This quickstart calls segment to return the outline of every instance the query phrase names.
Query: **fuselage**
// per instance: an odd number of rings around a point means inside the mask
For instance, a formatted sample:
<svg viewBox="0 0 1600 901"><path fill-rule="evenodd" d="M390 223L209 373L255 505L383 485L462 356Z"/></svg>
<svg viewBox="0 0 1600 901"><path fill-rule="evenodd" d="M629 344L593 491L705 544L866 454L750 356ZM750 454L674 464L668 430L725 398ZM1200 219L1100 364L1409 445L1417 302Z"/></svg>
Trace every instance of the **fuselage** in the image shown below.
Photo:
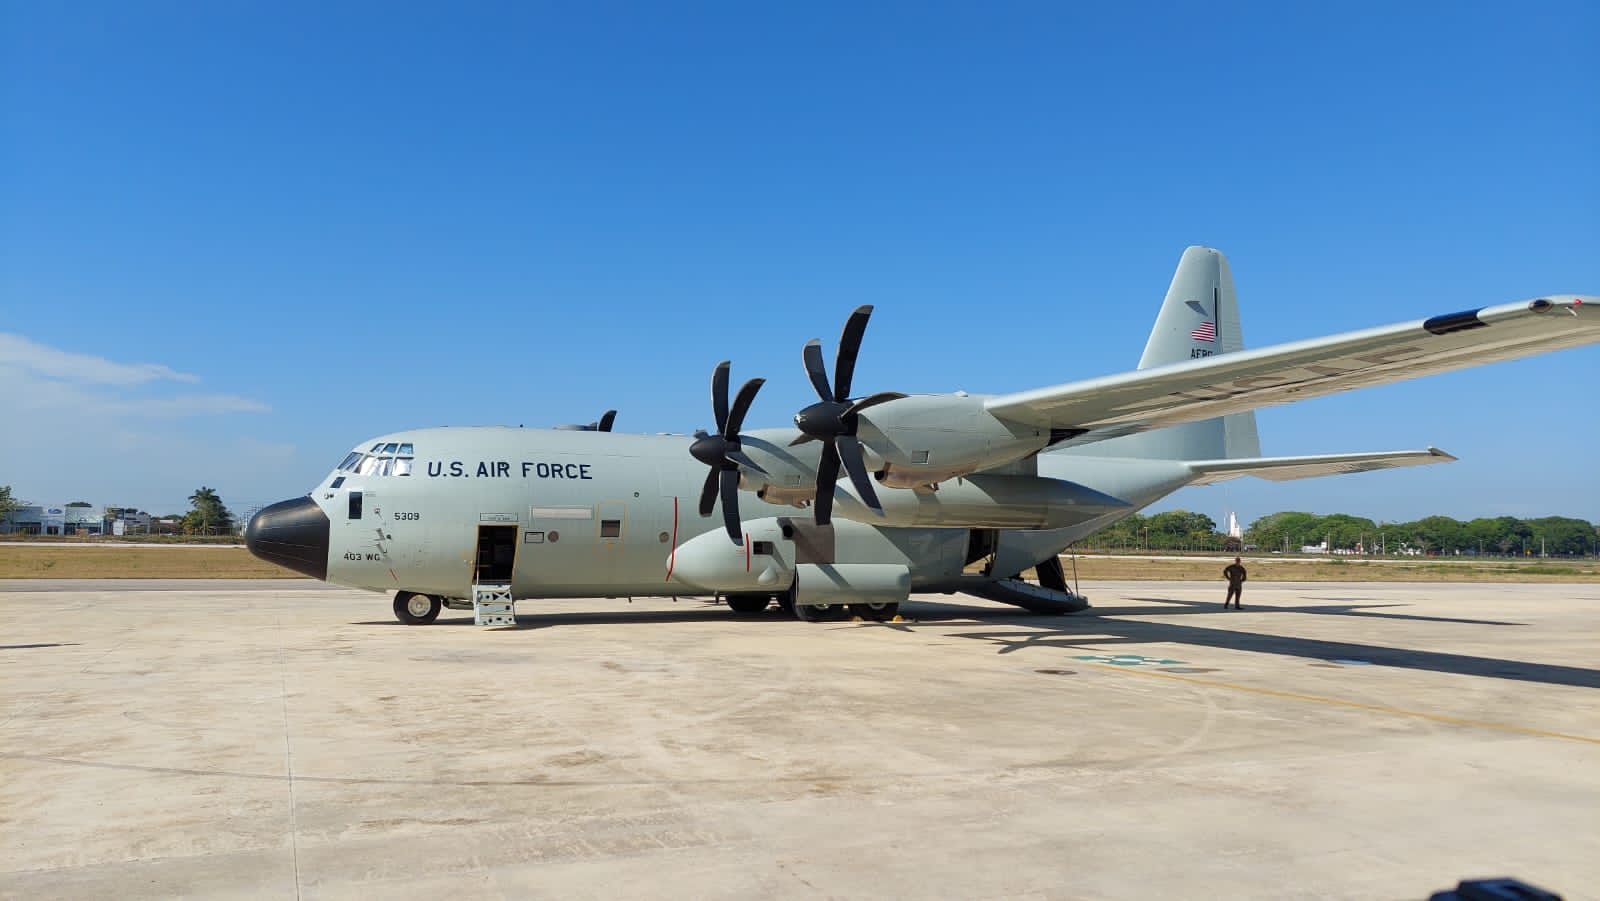
<svg viewBox="0 0 1600 901"><path fill-rule="evenodd" d="M717 591L719 586L688 581L673 569L678 550L694 540L728 542L719 516L699 516L698 499L707 469L687 452L692 437L497 427L416 429L364 441L305 498L266 509L246 536L256 554L333 583L379 591L405 591L451 598L471 597L474 583L508 583L517 598L659 596ZM1023 487L1052 480L1002 476L953 481L940 493L886 488L888 523L865 508L842 481L835 494L843 540L868 548L881 545L891 562L908 566L914 587L946 585L964 564L971 523L942 521L977 516L981 526L1001 523L1068 524L1062 528L997 530L990 548L1009 575L1054 554L1074 540L1185 484L1189 473L1176 461L1102 460L1046 454L1038 458L1039 475L1064 481L1055 508L1011 502L994 483L1010 478ZM793 505L768 503L749 490L740 492L740 516L745 522L810 516ZM793 464L814 472L817 445L793 447ZM1084 486L1098 483L1113 489L1109 498ZM316 546L326 517L325 554ZM942 524L920 527L918 518Z"/></svg>

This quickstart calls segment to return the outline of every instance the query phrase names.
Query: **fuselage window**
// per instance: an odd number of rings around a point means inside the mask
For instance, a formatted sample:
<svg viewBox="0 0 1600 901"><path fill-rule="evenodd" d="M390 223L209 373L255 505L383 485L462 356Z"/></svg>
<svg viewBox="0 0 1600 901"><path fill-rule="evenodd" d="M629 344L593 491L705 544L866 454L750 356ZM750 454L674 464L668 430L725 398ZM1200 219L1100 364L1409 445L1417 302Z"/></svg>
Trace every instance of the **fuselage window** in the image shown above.
<svg viewBox="0 0 1600 901"><path fill-rule="evenodd" d="M605 538L616 538L620 537L621 531L621 520L616 520L606 519L601 521L600 532L600 537Z"/></svg>
<svg viewBox="0 0 1600 901"><path fill-rule="evenodd" d="M349 494L348 503L348 518L353 520L362 518L362 506L363 494L359 491L353 491Z"/></svg>
<svg viewBox="0 0 1600 901"><path fill-rule="evenodd" d="M344 484L346 477L341 475L335 478L330 485L330 489L336 489L340 487Z"/></svg>

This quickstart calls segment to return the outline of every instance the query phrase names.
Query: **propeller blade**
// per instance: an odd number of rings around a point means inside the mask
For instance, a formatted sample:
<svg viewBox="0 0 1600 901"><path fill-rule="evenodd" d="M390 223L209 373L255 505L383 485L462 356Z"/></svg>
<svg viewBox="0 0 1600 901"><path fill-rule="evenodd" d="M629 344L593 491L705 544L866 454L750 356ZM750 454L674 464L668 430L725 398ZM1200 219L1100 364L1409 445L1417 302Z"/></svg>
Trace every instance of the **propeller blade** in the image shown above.
<svg viewBox="0 0 1600 901"><path fill-rule="evenodd" d="M854 402L842 415L847 418L853 416L865 409L891 401L904 398L909 395L898 392L880 392Z"/></svg>
<svg viewBox="0 0 1600 901"><path fill-rule="evenodd" d="M738 495L739 473L737 469L720 469L720 478L721 500L725 527L730 538L736 544L744 544L742 525L738 509Z"/></svg>
<svg viewBox="0 0 1600 901"><path fill-rule="evenodd" d="M727 460L737 464L742 468L763 475L768 475L767 471L757 464L749 457L740 450L730 450L724 455Z"/></svg>
<svg viewBox="0 0 1600 901"><path fill-rule="evenodd" d="M748 381L741 387L733 403L731 412L727 416L725 428L721 434L730 441L737 440L738 433L751 406L756 395L764 383L765 379L757 378Z"/></svg>
<svg viewBox="0 0 1600 901"><path fill-rule="evenodd" d="M616 417L617 411L613 409L605 412L600 419L597 425L597 430L601 432L610 432Z"/></svg>
<svg viewBox="0 0 1600 901"><path fill-rule="evenodd" d="M820 440L810 435L802 434L800 436L790 442L788 446L793 447L812 441Z"/></svg>
<svg viewBox="0 0 1600 901"><path fill-rule="evenodd" d="M731 361L723 360L714 368L711 390L712 402L716 427L718 434L725 434L725 425L729 415L728 400L729 372L731 365Z"/></svg>
<svg viewBox="0 0 1600 901"><path fill-rule="evenodd" d="M858 354L863 336L873 309L873 305L863 305L855 309L847 320L841 337L836 360L834 393L833 398L842 401L849 397L850 390Z"/></svg>
<svg viewBox="0 0 1600 901"><path fill-rule="evenodd" d="M808 375L820 399L824 401L833 401L834 397L830 392L826 369L824 365L820 341L813 339L804 345L803 354L803 360Z"/></svg>
<svg viewBox="0 0 1600 901"><path fill-rule="evenodd" d="M709 469L699 500L699 516L704 517L709 517L714 509L717 491L717 485L719 469L715 467Z"/></svg>
<svg viewBox="0 0 1600 901"><path fill-rule="evenodd" d="M869 475L867 471L860 442L854 436L842 435L835 439L840 456L860 499L881 516L883 511Z"/></svg>
<svg viewBox="0 0 1600 901"><path fill-rule="evenodd" d="M831 520L831 511L833 504L834 489L838 477L840 462L840 456L833 442L825 442L818 468L817 492L814 507L816 525L828 525Z"/></svg>

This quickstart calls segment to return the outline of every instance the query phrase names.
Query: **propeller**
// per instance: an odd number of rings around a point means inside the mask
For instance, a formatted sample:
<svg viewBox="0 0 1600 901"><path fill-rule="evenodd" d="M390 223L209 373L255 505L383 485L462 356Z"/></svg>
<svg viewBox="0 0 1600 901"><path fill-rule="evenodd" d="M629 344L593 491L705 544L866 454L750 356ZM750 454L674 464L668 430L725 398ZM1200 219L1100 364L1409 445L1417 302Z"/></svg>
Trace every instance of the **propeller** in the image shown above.
<svg viewBox="0 0 1600 901"><path fill-rule="evenodd" d="M698 429L690 449L691 456L710 467L699 501L699 512L702 517L710 517L720 492L725 527L732 542L742 545L744 541L738 507L738 488L741 467L765 475L765 471L743 452L738 434L747 413L765 379L750 379L741 387L730 408L728 396L730 361L721 361L714 370L712 381L712 402L717 431L714 435Z"/></svg>
<svg viewBox="0 0 1600 901"><path fill-rule="evenodd" d="M817 478L817 492L814 510L816 524L823 525L830 523L834 488L842 463L862 501L881 516L883 511L866 468L860 441L856 436L860 412L869 407L906 396L897 392L882 392L852 401L849 395L861 341L873 309L872 305L862 305L854 310L847 320L840 341L831 386L825 368L820 341L813 339L804 346L803 359L808 376L820 400L797 413L793 421L803 435L791 442L792 446L816 440L824 442Z"/></svg>
<svg viewBox="0 0 1600 901"><path fill-rule="evenodd" d="M618 411L614 410L606 410L598 421L584 425L576 424L559 425L554 428L559 430L576 431L589 431L610 432Z"/></svg>

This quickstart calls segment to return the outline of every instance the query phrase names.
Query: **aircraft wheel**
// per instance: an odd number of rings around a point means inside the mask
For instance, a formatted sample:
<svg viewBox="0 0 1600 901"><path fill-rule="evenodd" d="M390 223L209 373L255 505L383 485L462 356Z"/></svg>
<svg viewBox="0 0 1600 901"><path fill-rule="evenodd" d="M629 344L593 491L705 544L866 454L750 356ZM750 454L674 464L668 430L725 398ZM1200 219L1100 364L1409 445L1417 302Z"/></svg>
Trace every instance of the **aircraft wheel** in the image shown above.
<svg viewBox="0 0 1600 901"><path fill-rule="evenodd" d="M730 609L737 615L754 615L762 613L767 609L770 603L770 596L763 594L734 594L726 596L726 601Z"/></svg>
<svg viewBox="0 0 1600 901"><path fill-rule="evenodd" d="M898 603L854 603L847 605L850 615L869 621L885 621L892 620L898 613Z"/></svg>
<svg viewBox="0 0 1600 901"><path fill-rule="evenodd" d="M440 613L442 606L441 598L424 594L401 591L396 593L393 605L394 613L399 621L408 625L428 624L434 621Z"/></svg>
<svg viewBox="0 0 1600 901"><path fill-rule="evenodd" d="M795 604L794 609L795 615L800 619L807 622L823 622L834 618L840 610L839 605L826 604Z"/></svg>

